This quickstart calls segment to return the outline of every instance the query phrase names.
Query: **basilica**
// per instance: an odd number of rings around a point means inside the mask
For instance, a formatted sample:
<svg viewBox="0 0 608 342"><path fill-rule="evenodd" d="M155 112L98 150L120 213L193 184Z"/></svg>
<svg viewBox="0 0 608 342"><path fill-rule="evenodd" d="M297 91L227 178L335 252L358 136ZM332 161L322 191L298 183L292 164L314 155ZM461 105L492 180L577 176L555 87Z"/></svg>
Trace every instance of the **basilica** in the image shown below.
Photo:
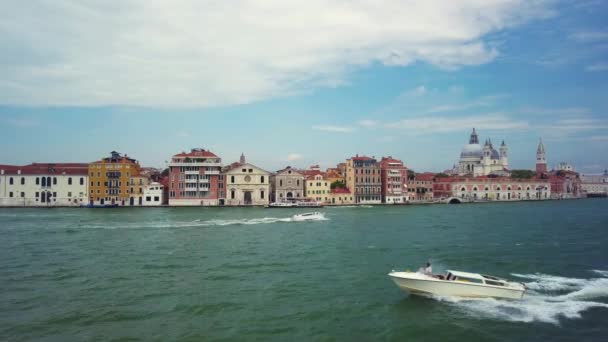
<svg viewBox="0 0 608 342"><path fill-rule="evenodd" d="M508 148L503 140L498 152L493 146L491 140L487 139L484 145L479 144L478 134L473 128L468 144L463 147L458 165L455 173L462 176L467 175L476 177L481 176L493 175L502 176L509 176L508 160L507 156Z"/></svg>

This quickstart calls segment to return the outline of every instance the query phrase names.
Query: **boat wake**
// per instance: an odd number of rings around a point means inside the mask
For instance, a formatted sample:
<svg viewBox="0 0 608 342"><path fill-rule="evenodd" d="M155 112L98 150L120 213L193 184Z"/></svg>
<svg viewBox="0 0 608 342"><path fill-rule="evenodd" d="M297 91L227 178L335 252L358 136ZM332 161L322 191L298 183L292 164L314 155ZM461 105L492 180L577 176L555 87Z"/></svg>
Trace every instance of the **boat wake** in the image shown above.
<svg viewBox="0 0 608 342"><path fill-rule="evenodd" d="M594 270L593 273L598 277L587 279L571 278L540 274L512 274L512 275L528 282L524 282L528 290L523 299L515 301L489 298L479 299L468 299L462 298L433 296L434 299L450 303L474 317L485 318L490 318L515 322L541 322L559 325L560 319L580 319L583 312L593 308L599 308L608 309L608 271Z"/></svg>
<svg viewBox="0 0 608 342"><path fill-rule="evenodd" d="M154 228L158 229L167 228L184 228L207 227L221 227L226 226L249 225L269 224L280 223L303 222L292 217L281 218L269 217L263 218L245 219L223 220L219 219L207 220L198 220L182 222L176 221L154 222L122 223L115 225L97 225L83 224L78 226L78 228L105 229L135 229ZM328 219L324 217L308 219L307 221L323 221Z"/></svg>

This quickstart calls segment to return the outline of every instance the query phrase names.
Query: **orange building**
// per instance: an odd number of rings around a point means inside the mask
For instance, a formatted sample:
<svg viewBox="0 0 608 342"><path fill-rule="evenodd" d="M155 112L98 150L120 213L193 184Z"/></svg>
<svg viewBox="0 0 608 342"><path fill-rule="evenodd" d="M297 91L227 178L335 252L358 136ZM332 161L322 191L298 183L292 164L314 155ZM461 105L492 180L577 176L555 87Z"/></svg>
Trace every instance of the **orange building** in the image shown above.
<svg viewBox="0 0 608 342"><path fill-rule="evenodd" d="M130 205L142 205L143 191L139 191L143 185L144 181L140 185L140 178L141 167L137 161L112 150L110 157L104 158L98 161L90 163L88 167L89 179L89 203L92 205L110 205L117 204L121 206Z"/></svg>

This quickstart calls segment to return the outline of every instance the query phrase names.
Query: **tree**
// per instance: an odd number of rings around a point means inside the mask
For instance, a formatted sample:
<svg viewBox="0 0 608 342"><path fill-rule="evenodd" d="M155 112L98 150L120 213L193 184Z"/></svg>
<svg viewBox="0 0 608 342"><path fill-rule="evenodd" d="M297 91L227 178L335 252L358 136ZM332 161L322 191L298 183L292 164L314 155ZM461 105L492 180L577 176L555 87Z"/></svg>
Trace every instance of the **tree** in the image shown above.
<svg viewBox="0 0 608 342"><path fill-rule="evenodd" d="M337 180L333 182L332 182L330 186L331 189L342 188L346 188L346 185L343 180Z"/></svg>
<svg viewBox="0 0 608 342"><path fill-rule="evenodd" d="M162 178L163 177L167 177L169 174L169 168L165 168L161 173Z"/></svg>
<svg viewBox="0 0 608 342"><path fill-rule="evenodd" d="M536 174L536 172L531 170L512 170L511 173L511 178L516 179L529 179L533 178Z"/></svg>

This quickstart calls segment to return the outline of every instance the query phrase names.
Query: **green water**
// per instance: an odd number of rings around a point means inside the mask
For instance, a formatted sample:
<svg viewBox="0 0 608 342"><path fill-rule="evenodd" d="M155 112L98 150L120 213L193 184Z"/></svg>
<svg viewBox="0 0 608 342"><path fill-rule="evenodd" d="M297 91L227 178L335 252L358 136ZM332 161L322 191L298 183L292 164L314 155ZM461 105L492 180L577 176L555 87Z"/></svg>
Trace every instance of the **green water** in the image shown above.
<svg viewBox="0 0 608 342"><path fill-rule="evenodd" d="M358 340L497 341L524 340L607 340L608 327L608 199L488 204L345 208L323 208L327 220L310 222L292 222L289 218L298 210L247 208L18 209L0 209L0 340L49 340L53 341L110 340L220 340ZM395 286L386 274L393 269L416 269L429 258L437 271L451 269L489 273L528 283L531 292L521 301L410 297Z"/></svg>

